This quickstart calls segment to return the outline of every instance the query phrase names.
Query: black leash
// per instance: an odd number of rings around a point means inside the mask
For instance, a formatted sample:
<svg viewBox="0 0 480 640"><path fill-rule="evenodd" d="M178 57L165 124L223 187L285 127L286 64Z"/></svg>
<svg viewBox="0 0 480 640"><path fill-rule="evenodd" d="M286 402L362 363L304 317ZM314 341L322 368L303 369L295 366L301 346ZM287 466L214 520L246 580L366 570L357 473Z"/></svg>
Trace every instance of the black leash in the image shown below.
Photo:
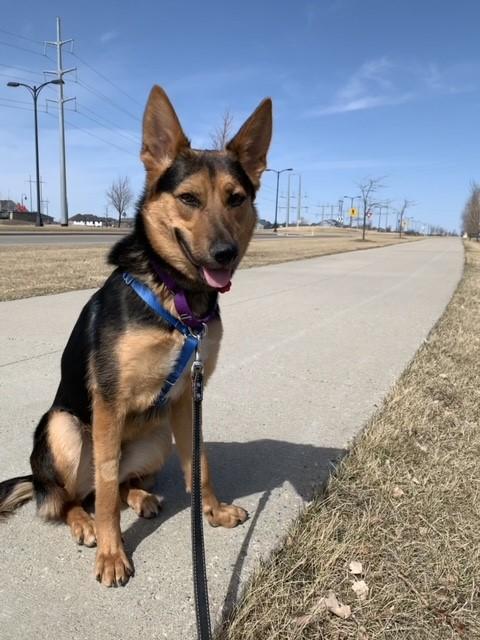
<svg viewBox="0 0 480 640"><path fill-rule="evenodd" d="M193 408L191 490L191 520L192 542L192 558L195 604L198 640L212 640L211 628L204 544L201 481L201 453L202 439L201 435L202 421L202 406L204 379L204 367L197 348L191 371L192 385L192 398Z"/></svg>

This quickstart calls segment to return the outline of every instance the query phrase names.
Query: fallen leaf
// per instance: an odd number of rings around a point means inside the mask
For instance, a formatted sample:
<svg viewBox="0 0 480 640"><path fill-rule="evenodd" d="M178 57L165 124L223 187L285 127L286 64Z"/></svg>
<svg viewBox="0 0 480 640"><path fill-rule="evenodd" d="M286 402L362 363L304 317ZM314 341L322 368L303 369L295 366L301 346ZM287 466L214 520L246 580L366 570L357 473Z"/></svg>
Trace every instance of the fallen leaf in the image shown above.
<svg viewBox="0 0 480 640"><path fill-rule="evenodd" d="M369 588L365 581L363 580L353 582L352 589L356 594L358 598L362 601L366 600L369 592Z"/></svg>
<svg viewBox="0 0 480 640"><path fill-rule="evenodd" d="M428 531L429 530L425 527L420 527L419 530L420 535L424 536L427 535Z"/></svg>
<svg viewBox="0 0 480 640"><path fill-rule="evenodd" d="M362 563L358 561L351 561L349 565L349 569L352 574L355 575L362 575L363 571Z"/></svg>
<svg viewBox="0 0 480 640"><path fill-rule="evenodd" d="M295 619L296 624L300 626L306 626L316 619L320 614L321 612L326 610L325 598L320 598L311 608L307 614L299 617Z"/></svg>
<svg viewBox="0 0 480 640"><path fill-rule="evenodd" d="M337 598L334 592L330 591L325 599L325 604L328 611L339 617L343 619L349 618L351 614L351 610L350 606L339 603Z"/></svg>
<svg viewBox="0 0 480 640"><path fill-rule="evenodd" d="M404 496L404 492L400 487L396 486L395 486L392 492L393 497L398 498Z"/></svg>

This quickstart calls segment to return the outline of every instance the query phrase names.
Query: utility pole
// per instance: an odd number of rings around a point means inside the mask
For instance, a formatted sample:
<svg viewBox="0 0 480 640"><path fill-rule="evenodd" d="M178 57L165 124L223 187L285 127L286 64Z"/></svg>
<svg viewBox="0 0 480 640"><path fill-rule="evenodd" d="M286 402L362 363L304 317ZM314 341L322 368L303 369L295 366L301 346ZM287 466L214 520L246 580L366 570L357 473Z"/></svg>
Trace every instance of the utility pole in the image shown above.
<svg viewBox="0 0 480 640"><path fill-rule="evenodd" d="M301 226L300 225L301 213L301 184L301 174L298 174L299 181L298 190L297 211L297 227Z"/></svg>
<svg viewBox="0 0 480 640"><path fill-rule="evenodd" d="M272 172L276 173L277 178L276 185L276 191L275 212L275 216L274 221L273 230L276 234L278 227L277 219L278 209L279 186L280 174L286 171L289 172L294 170L290 168L278 170L267 168L266 171Z"/></svg>
<svg viewBox="0 0 480 640"><path fill-rule="evenodd" d="M30 203L30 213L32 210L32 182L31 175L29 175L29 180L24 182L30 183L29 184Z"/></svg>
<svg viewBox="0 0 480 640"><path fill-rule="evenodd" d="M66 171L65 148L64 109L65 103L75 99L76 98L64 98L63 89L63 83L59 85L59 98L55 101L58 105L59 121L59 135L60 157L60 221L62 226L68 226L68 209L67 194ZM56 75L58 80L63 80L63 76L76 70L76 67L68 69L62 69L62 47L66 44L73 43L73 39L61 40L61 20L59 16L56 19L56 27L57 37L56 41L45 41L45 50L48 45L55 46L57 50L57 71L46 71L47 74Z"/></svg>
<svg viewBox="0 0 480 640"><path fill-rule="evenodd" d="M378 208L378 230L380 230L381 226L381 220L383 205L379 205Z"/></svg>
<svg viewBox="0 0 480 640"><path fill-rule="evenodd" d="M290 214L290 181L291 173L288 174L287 187L287 195L286 216L286 233L288 233Z"/></svg>

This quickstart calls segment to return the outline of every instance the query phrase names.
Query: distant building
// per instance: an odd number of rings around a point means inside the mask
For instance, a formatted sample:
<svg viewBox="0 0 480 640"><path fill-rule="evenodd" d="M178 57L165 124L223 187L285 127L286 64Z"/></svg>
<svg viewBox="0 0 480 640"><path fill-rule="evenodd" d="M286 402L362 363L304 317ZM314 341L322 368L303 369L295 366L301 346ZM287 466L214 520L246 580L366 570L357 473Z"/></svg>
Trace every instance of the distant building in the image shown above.
<svg viewBox="0 0 480 640"><path fill-rule="evenodd" d="M110 220L106 218L102 218L93 214L77 214L69 218L69 222L74 225L81 226L98 227L109 226Z"/></svg>
<svg viewBox="0 0 480 640"><path fill-rule="evenodd" d="M10 200L0 200L0 219L29 224L36 222L36 212L31 212L23 205ZM54 222L54 218L42 212L42 219L45 224L50 224Z"/></svg>
<svg viewBox="0 0 480 640"><path fill-rule="evenodd" d="M17 203L11 200L0 200L0 217L7 219L10 217L9 214L15 211L16 211Z"/></svg>

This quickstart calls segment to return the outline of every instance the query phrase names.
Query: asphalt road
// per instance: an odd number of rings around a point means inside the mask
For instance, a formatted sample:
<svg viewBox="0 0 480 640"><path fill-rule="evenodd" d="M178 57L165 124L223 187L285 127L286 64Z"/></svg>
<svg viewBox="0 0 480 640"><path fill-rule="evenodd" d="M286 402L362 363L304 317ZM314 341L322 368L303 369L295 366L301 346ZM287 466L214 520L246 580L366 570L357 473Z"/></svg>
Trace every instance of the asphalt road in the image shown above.
<svg viewBox="0 0 480 640"><path fill-rule="evenodd" d="M119 240L121 236L127 234L120 232L113 233L103 232L44 232L46 231L38 232L33 231L27 232L4 232L0 231L0 246L37 245L109 245ZM256 233L253 238L270 239L276 239L278 237L272 233ZM288 237L295 237L295 233L291 232ZM278 239L288 236L279 235ZM335 234L335 237L341 237L341 234ZM333 237L332 233L327 237Z"/></svg>
<svg viewBox="0 0 480 640"><path fill-rule="evenodd" d="M93 232L69 232L34 232L4 233L0 232L0 246L25 245L77 245L81 244L94 245L99 245L112 244L120 239L123 234L119 233Z"/></svg>
<svg viewBox="0 0 480 640"><path fill-rule="evenodd" d="M238 271L232 291L221 298L225 335L218 367L207 389L205 403L205 435L220 497L242 504L251 514L250 520L234 530L206 528L206 548L213 618L218 618L226 602L232 601L261 556L267 555L285 533L290 522L374 410L419 347L447 304L462 273L463 253L459 239L430 239L409 244ZM155 521L143 521L126 511L121 517L127 551L133 558L137 574L124 589L103 589L93 578L94 550L75 546L65 526L49 526L34 518L33 504L26 505L15 517L0 525L0 627L3 640L86 640L189 639L195 637L190 554L190 517L177 463L174 457L158 478L158 489L165 497L164 513ZM71 293L0 303L0 473L2 479L28 472L31 435L41 413L47 409L57 385L61 350L88 292Z"/></svg>

